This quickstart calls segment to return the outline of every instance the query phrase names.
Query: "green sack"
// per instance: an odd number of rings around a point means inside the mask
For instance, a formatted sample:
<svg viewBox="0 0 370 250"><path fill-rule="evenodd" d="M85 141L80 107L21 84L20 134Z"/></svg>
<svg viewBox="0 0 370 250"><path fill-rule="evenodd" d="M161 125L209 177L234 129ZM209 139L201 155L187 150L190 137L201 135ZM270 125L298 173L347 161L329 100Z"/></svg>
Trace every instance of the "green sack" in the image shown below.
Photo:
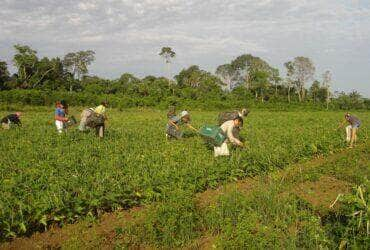
<svg viewBox="0 0 370 250"><path fill-rule="evenodd" d="M199 132L206 140L208 142L215 146L219 146L226 140L226 136L220 127L215 125L205 125L201 127Z"/></svg>

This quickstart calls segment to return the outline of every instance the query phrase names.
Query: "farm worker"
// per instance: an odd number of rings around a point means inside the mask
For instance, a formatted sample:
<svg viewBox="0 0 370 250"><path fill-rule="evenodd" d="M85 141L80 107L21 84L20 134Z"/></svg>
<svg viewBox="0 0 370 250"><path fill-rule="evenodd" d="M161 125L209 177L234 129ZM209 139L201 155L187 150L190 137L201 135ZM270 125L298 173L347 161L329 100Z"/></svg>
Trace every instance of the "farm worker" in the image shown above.
<svg viewBox="0 0 370 250"><path fill-rule="evenodd" d="M231 120L233 120L238 117L238 116L242 118L246 117L249 113L250 111L245 108L244 108L240 111L237 110L233 111L223 112L219 114L218 119L219 126L220 126L225 122Z"/></svg>
<svg viewBox="0 0 370 250"><path fill-rule="evenodd" d="M100 105L94 108L90 108L83 111L81 115L81 119L79 127L80 132L81 131L86 131L87 127L91 128L95 128L96 132L96 134L100 137L104 137L105 125L105 120L107 120L106 111L108 104L105 100Z"/></svg>
<svg viewBox="0 0 370 250"><path fill-rule="evenodd" d="M355 141L357 141L357 132L361 124L361 121L355 116L348 113L347 114L346 112L344 121L342 122L338 128L338 129L343 127L346 122L350 123L349 124L346 128L346 141L351 144L350 145L349 147L352 148Z"/></svg>
<svg viewBox="0 0 370 250"><path fill-rule="evenodd" d="M21 124L20 118L21 114L21 112L17 112L14 114L10 114L5 117L1 119L2 128L5 129L10 129L10 128L12 124L20 126Z"/></svg>
<svg viewBox="0 0 370 250"><path fill-rule="evenodd" d="M55 123L58 133L63 133L63 131L66 131L66 123L67 123L69 119L66 116L66 110L62 103L59 100L57 103L56 101L55 118Z"/></svg>
<svg viewBox="0 0 370 250"><path fill-rule="evenodd" d="M227 143L229 142L236 146L242 147L244 146L242 142L237 138L235 137L233 132L236 127L238 129L242 127L243 123L243 118L239 116L238 116L232 120L229 120L223 123L220 127L223 132L226 135L227 139L220 145L222 146L215 146L214 149L214 153L215 157L220 156L228 156L230 155Z"/></svg>
<svg viewBox="0 0 370 250"><path fill-rule="evenodd" d="M174 138L178 139L182 138L183 134L183 132L181 131L179 126L184 124L189 128L197 132L199 132L195 128L191 126L190 121L190 115L188 111L184 110L177 116L175 115L171 116L168 122L166 130L166 137L169 138Z"/></svg>
<svg viewBox="0 0 370 250"><path fill-rule="evenodd" d="M175 116L176 116L176 110L175 106L170 106L168 111L167 114L167 118L170 119Z"/></svg>
<svg viewBox="0 0 370 250"><path fill-rule="evenodd" d="M221 126L224 122L228 121L233 120L238 117L245 118L243 117L247 117L250 111L248 109L244 108L239 111L238 110L225 112L220 113L218 119L218 125ZM238 127L234 127L233 132L234 137L240 139L239 133L240 135L240 130L242 126Z"/></svg>

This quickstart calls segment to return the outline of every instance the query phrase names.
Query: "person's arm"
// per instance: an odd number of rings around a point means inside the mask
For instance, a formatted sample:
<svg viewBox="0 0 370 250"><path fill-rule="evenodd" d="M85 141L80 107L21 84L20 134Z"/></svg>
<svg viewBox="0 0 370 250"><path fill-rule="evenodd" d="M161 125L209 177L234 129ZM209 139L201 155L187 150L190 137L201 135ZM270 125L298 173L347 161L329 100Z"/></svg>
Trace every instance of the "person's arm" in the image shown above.
<svg viewBox="0 0 370 250"><path fill-rule="evenodd" d="M230 141L231 142L234 144L242 147L243 145L243 143L241 141L234 137L233 132L233 126L228 126L226 133L228 138Z"/></svg>
<svg viewBox="0 0 370 250"><path fill-rule="evenodd" d="M169 124L173 125L176 129L177 130L179 130L179 126L174 122L171 120L169 120Z"/></svg>
<svg viewBox="0 0 370 250"><path fill-rule="evenodd" d="M61 112L57 110L55 113L55 120L61 121L63 122L67 122L68 120L68 118L61 115L62 114Z"/></svg>
<svg viewBox="0 0 370 250"><path fill-rule="evenodd" d="M21 126L22 125L21 120L17 117L14 123L19 126Z"/></svg>
<svg viewBox="0 0 370 250"><path fill-rule="evenodd" d="M55 120L62 121L63 122L67 122L68 120L68 118L67 117L63 117L58 115L55 115Z"/></svg>

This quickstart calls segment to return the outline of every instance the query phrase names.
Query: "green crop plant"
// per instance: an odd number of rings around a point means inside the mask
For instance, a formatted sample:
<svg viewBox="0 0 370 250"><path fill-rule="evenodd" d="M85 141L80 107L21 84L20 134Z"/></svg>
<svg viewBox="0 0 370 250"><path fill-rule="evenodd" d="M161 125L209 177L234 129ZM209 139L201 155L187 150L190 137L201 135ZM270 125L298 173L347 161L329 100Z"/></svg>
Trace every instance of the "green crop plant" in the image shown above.
<svg viewBox="0 0 370 250"><path fill-rule="evenodd" d="M320 155L328 155L346 147L343 131L334 131L343 116L342 112L286 112L252 111L246 120L241 134L246 140L248 146L244 149L233 149L231 157L221 158L214 158L212 150L207 148L202 138L193 134L179 141L173 140L167 142L164 132L167 120L165 112L151 109L108 110L107 136L101 141L92 134L80 133L75 127L70 129L67 134L58 135L53 124L53 110L45 107L23 107L23 127L7 131L0 130L0 236L2 240L45 230L52 224L61 224L73 222L85 216L98 216L103 212L129 208L134 206L167 200L172 190L185 190L193 194L229 181L268 172L301 161L305 161ZM218 112L190 111L193 125L199 127L204 124L216 124ZM368 112L361 112L357 114L362 120L362 126L359 133L359 143L366 141L370 122ZM71 107L71 114L78 118L82 109ZM10 111L0 111L1 117Z"/></svg>

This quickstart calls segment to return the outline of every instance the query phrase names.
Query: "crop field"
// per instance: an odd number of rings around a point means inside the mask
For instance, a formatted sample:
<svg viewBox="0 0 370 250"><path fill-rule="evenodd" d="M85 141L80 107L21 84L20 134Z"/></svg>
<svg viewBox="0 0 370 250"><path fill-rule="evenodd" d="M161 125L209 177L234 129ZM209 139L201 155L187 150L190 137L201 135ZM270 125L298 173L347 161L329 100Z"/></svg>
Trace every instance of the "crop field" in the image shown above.
<svg viewBox="0 0 370 250"><path fill-rule="evenodd" d="M245 177L261 175L278 169L282 169L294 163L307 161L319 155L330 156L346 147L344 130L334 130L343 118L343 112L288 112L252 111L246 120L241 134L247 142L247 148L233 150L230 158L213 158L213 152L200 137L189 131L183 140L166 140L164 132L166 123L166 112L150 109L108 110L107 136L103 139L96 138L93 134L80 133L76 127L71 127L67 134L57 135L53 121L53 108L33 107L24 108L23 127L7 131L0 129L0 239L4 240L45 230L49 225L71 223L85 217L97 217L104 212L167 200L175 190L185 190L189 193L193 194ZM216 124L218 112L190 111L193 126L198 127L204 124ZM370 129L370 112L355 112L362 121L362 126L359 133L359 144L367 142ZM82 109L72 108L70 112L78 118ZM8 112L0 111L0 115L3 116Z"/></svg>

